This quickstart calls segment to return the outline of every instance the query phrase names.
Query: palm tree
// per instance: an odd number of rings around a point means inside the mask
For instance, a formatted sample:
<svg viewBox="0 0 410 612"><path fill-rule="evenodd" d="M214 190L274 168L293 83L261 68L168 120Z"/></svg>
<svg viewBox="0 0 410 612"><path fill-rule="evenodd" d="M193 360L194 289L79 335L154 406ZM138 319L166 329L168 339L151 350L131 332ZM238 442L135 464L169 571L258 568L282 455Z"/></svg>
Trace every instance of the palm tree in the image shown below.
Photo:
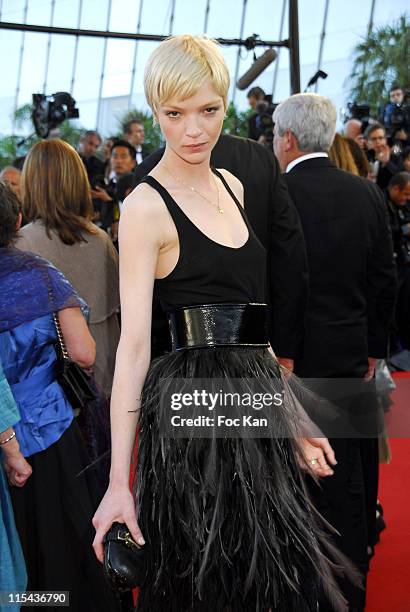
<svg viewBox="0 0 410 612"><path fill-rule="evenodd" d="M390 87L396 83L406 88L409 84L410 31L408 15L404 13L399 20L391 25L383 26L369 32L364 40L355 47L354 51L355 57L353 67L349 77L350 89L350 99L362 103L366 102L370 105L372 113L376 113L379 106L387 99Z"/></svg>
<svg viewBox="0 0 410 612"><path fill-rule="evenodd" d="M251 109L247 111L239 111L231 101L228 106L226 112L225 118L223 126L223 134L229 134L238 136L247 137L248 135L248 118L253 112Z"/></svg>

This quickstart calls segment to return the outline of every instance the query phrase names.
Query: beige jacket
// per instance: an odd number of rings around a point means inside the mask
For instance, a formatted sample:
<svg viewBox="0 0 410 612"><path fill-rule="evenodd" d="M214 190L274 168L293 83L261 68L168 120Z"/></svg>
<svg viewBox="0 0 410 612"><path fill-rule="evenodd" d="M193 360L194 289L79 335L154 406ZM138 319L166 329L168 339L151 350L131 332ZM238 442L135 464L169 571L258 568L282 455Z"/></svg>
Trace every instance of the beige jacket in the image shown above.
<svg viewBox="0 0 410 612"><path fill-rule="evenodd" d="M87 242L82 242L71 245L65 245L54 230L48 239L43 222L39 220L25 226L20 230L18 240L15 246L21 250L33 252L50 261L63 272L78 293L86 302L90 309L90 331L96 343L97 352L94 369L95 379L106 395L110 395L114 370L115 358L120 332L117 314L120 308L118 266L118 255L108 235L98 227L90 223L96 233L85 235Z"/></svg>

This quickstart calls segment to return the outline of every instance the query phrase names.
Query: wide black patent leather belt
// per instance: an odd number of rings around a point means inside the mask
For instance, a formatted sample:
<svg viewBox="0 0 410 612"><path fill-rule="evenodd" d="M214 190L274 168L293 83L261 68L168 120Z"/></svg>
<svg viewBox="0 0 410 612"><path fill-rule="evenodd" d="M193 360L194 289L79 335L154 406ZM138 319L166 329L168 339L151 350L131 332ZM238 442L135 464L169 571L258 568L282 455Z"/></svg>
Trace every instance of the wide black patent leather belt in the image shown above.
<svg viewBox="0 0 410 612"><path fill-rule="evenodd" d="M217 304L190 306L177 309L169 313L169 320L173 351L189 348L201 348L221 346L269 347L268 332L268 308L266 304L250 304Z"/></svg>

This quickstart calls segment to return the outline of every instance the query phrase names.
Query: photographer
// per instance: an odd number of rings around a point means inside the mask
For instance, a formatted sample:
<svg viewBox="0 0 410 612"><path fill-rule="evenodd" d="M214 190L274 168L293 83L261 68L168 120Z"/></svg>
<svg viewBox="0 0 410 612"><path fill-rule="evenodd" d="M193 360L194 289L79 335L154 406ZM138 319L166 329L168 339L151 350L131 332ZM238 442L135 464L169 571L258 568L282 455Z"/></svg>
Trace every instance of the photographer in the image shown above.
<svg viewBox="0 0 410 612"><path fill-rule="evenodd" d="M263 101L265 98L265 93L263 89L257 86L250 89L247 94L248 101L251 108L255 111L259 103Z"/></svg>
<svg viewBox="0 0 410 612"><path fill-rule="evenodd" d="M403 157L403 153L404 149L408 146L409 142L409 133L402 127L394 128L389 139L392 147L392 153L396 156L400 158L402 162Z"/></svg>
<svg viewBox="0 0 410 612"><path fill-rule="evenodd" d="M393 241L394 252L397 265L410 264L410 200L410 172L400 172L393 177L390 181L388 187L385 191L385 197L388 208Z"/></svg>
<svg viewBox="0 0 410 612"><path fill-rule="evenodd" d="M269 147L271 150L273 141L273 128L272 115L274 108L271 100L271 96L266 95L263 89L259 87L254 87L249 90L247 97L251 107L255 112L248 118L248 138L249 138Z"/></svg>
<svg viewBox="0 0 410 612"><path fill-rule="evenodd" d="M371 172L377 185L382 189L386 188L390 180L400 170L401 161L399 157L392 152L387 142L386 130L382 124L375 122L366 129L365 134L367 149L367 156L371 166Z"/></svg>
<svg viewBox="0 0 410 612"><path fill-rule="evenodd" d="M395 316L397 337L393 343L392 349L398 348L398 340L403 348L410 349L410 224L410 172L401 172L392 177L385 192L385 197L388 209L393 241L393 246L398 278L398 293Z"/></svg>
<svg viewBox="0 0 410 612"><path fill-rule="evenodd" d="M97 224L103 229L111 234L113 242L117 241L118 224L119 216L119 204L117 190L117 184L124 176L132 172L136 163L136 152L134 147L126 141L117 139L114 143L111 150L110 164L111 164L112 177L107 184L103 176L99 177L92 185L91 194L93 198L100 200L101 203L98 212L98 220Z"/></svg>
<svg viewBox="0 0 410 612"><path fill-rule="evenodd" d="M396 84L391 87L389 94L390 98L390 102L386 104L380 115L380 120L385 126L390 136L395 132L402 129L408 134L410 129L410 105L407 103L405 93L402 87Z"/></svg>

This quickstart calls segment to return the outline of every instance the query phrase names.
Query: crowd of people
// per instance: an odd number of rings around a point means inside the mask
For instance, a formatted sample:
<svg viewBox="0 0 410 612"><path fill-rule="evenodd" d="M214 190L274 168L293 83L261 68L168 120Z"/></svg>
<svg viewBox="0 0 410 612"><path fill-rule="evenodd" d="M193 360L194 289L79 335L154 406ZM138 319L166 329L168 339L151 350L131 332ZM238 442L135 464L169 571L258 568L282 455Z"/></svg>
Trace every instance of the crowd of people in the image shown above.
<svg viewBox="0 0 410 612"><path fill-rule="evenodd" d="M372 385L377 362L410 350L410 126L395 122L394 104L404 104L404 90L394 85L380 121L347 120L342 134L335 133L336 111L329 99L313 94L296 94L273 108L260 87L251 88L248 99L255 112L249 120L250 139L221 134L230 75L214 42L188 35L175 37L161 44L148 63L145 80L146 96L165 139L165 147L149 152L144 144L144 125L136 118L125 125L121 138L103 138L93 129L83 133L76 150L58 138L36 142L23 161L0 170L0 494L0 591L70 590L70 609L111 612L133 610L132 598L109 589L101 565L104 535L114 521L125 522L138 545L148 544L148 576L138 598L138 611L205 611L334 610L365 611L367 573L381 527L377 522L379 443L378 435L351 436L347 431L305 435L302 443L292 428L298 414L290 403L276 422L285 439L236 441L185 440L161 441L155 383L163 377L220 378L258 376L266 380L353 379L369 382L369 392L341 401L339 408L348 413L365 401L367 410L377 412L378 399ZM59 333L63 337L69 358L90 374L97 398L79 411L67 398L57 376ZM101 461L111 429L104 416L111 398L112 460L110 477ZM129 490L130 463L137 427L140 431L134 497ZM240 305L260 306L270 305L241 319ZM251 340L257 328L263 340ZM225 306L236 306L228 318ZM326 397L326 385L315 390ZM333 564L343 565L333 577Z"/></svg>
<svg viewBox="0 0 410 612"><path fill-rule="evenodd" d="M410 141L410 113L403 88L394 84L390 91L390 100L381 110L379 120L367 120L351 119L346 122L344 129L344 135L350 147L354 146L352 140L362 149L361 161L357 166L365 169L361 175L376 183L383 193L387 208L392 235L394 255L398 279L398 291L395 316L390 337L390 355L410 350L410 323L408 315L410 311Z"/></svg>
<svg viewBox="0 0 410 612"><path fill-rule="evenodd" d="M410 132L410 106L404 87L394 83L390 89L388 102L380 106L378 117L351 118L346 121L340 134L336 134L329 152L329 157L338 168L368 179L377 184L382 191L386 202L393 239L394 254L399 283L395 317L391 329L389 351L391 355L407 352L410 348L409 338L410 322L408 315L410 311ZM270 118L274 108L270 99L260 87L252 87L247 95L252 112L248 120L248 137L265 144L274 124ZM406 357L410 370L410 356Z"/></svg>

